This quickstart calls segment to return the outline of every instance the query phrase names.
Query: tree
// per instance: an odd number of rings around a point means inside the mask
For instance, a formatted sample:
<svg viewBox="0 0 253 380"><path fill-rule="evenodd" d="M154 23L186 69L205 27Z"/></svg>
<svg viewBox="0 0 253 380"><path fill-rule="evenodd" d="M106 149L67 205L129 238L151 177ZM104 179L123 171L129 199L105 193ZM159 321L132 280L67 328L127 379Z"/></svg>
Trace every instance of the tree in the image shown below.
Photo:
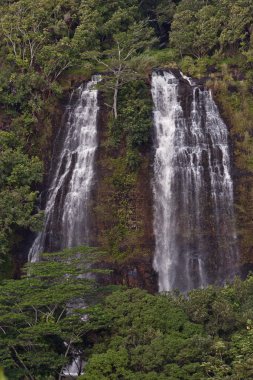
<svg viewBox="0 0 253 380"><path fill-rule="evenodd" d="M220 30L220 21L218 17L217 11L217 7L211 5L207 5L202 8L198 12L196 17L197 25L195 39L193 47L196 51L198 56L202 56L207 54L213 50L218 44L218 37Z"/></svg>
<svg viewBox="0 0 253 380"><path fill-rule="evenodd" d="M228 0L221 0L219 6L219 17L222 28L219 38L220 45L223 52L229 49L237 49L241 46L244 50L249 41L250 33L252 28L253 14L253 5L251 0L238 0L231 2Z"/></svg>
<svg viewBox="0 0 253 380"><path fill-rule="evenodd" d="M199 9L196 9L196 5L194 1L191 8L190 6L186 9L179 7L179 8L174 17L172 24L172 29L170 41L171 41L171 46L176 48L180 52L181 56L186 55L190 55L196 58L198 58L212 51L212 50L218 43L218 38L220 21L217 15L217 7L210 5L206 5L202 4L202 7L198 6Z"/></svg>
<svg viewBox="0 0 253 380"><path fill-rule="evenodd" d="M135 0L121 1L111 1L106 4L101 0L89 0L82 3L80 9L80 24L77 29L74 38L78 47L78 51L82 51L82 56L90 66L97 67L99 71L104 71L103 77L104 81L101 85L105 89L113 93L113 101L111 106L113 110L114 118L118 117L117 106L118 92L126 83L138 77L137 66L137 59L144 51L152 46L155 42L153 29L148 26L148 21L141 20L141 13L139 9L139 1ZM144 56L141 60L145 61Z"/></svg>
<svg viewBox="0 0 253 380"><path fill-rule="evenodd" d="M14 245L14 237L20 228L35 229L39 218L39 214L34 212L34 207L37 196L37 192L32 190L32 186L42 180L42 162L36 157L30 157L23 153L20 145L13 133L1 131L0 134L0 255L6 255Z"/></svg>
<svg viewBox="0 0 253 380"><path fill-rule="evenodd" d="M216 380L240 380L252 378L252 333L253 277L249 277L246 281L236 279L234 283L223 288L209 286L207 289L200 289L192 291L187 299L183 296L174 294L152 295L138 289L119 290L108 296L101 305L97 305L90 314L90 321L93 326L97 326L97 336L89 341L93 346L84 374L79 380L112 380L124 378L124 380L201 380L207 378L212 378Z"/></svg>
<svg viewBox="0 0 253 380"><path fill-rule="evenodd" d="M74 32L78 22L77 12L79 3L72 0L59 0L55 1L47 0L39 1L35 2L31 0L20 0L2 8L3 14L1 20L0 35L3 37L1 42L6 48L8 60L15 63L23 71L35 69L37 71L39 67L43 74L52 81L58 78L61 73L75 63L78 58L77 52L73 53L73 47L71 43Z"/></svg>
<svg viewBox="0 0 253 380"><path fill-rule="evenodd" d="M150 47L154 42L153 33L152 29L148 27L146 22L141 22L137 23L134 23L129 27L127 31L116 33L112 35L112 47L101 52L95 51L84 53L85 57L101 65L105 68L105 73L103 76L105 83L105 88L113 91L113 104L112 106L115 119L117 119L118 113L117 109L118 95L119 90L127 83L137 78L138 74L137 67L135 67L136 57Z"/></svg>
<svg viewBox="0 0 253 380"><path fill-rule="evenodd" d="M38 62L42 68L46 79L53 82L57 80L64 71L72 67L79 62L79 53L72 39L68 37L63 37L58 41L54 44L50 44L43 46L38 56Z"/></svg>
<svg viewBox="0 0 253 380"><path fill-rule="evenodd" d="M155 1L154 8L152 11L152 15L154 15L158 27L158 31L160 38L161 43L166 42L167 44L168 39L168 35L171 27L171 23L176 10L176 5L174 1L170 0L162 0L158 1Z"/></svg>
<svg viewBox="0 0 253 380"><path fill-rule="evenodd" d="M195 13L190 10L185 10L175 14L172 24L172 29L170 39L171 46L177 48L182 56L185 54L192 55L192 48L195 36L196 28L196 22Z"/></svg>
<svg viewBox="0 0 253 380"><path fill-rule="evenodd" d="M25 270L25 276L20 280L10 280L3 282L0 286L0 362L6 370L7 376L12 379L26 378L32 380L52 376L60 380L63 376L63 369L72 359L74 354L82 341L81 338L89 328L89 322L84 321L84 309L88 304L94 303L99 293L101 297L102 292L92 276L99 273L107 273L91 268L100 255L97 250L83 247L52 254L44 254L41 262L28 265Z"/></svg>
<svg viewBox="0 0 253 380"><path fill-rule="evenodd" d="M103 321L107 320L107 326L104 334L98 340L98 344L94 346L93 353L85 369L85 374L79 379L86 380L111 380L123 378L127 380L142 379L170 379L199 380L203 378L203 372L200 363L203 349L208 347L208 340L203 333L202 326L187 321L187 316L170 295L151 295L140 289L120 290L109 296L101 306L97 306L90 315L90 322L98 327L98 332L100 331L99 326L105 326ZM189 363L194 363L190 369ZM194 372L194 377L190 374Z"/></svg>
<svg viewBox="0 0 253 380"><path fill-rule="evenodd" d="M47 15L44 9L39 5L35 7L33 2L27 0L23 0L13 3L5 8L5 13L1 19L1 33L3 37L3 42L5 43L8 50L8 58L14 61L19 66L26 68L30 68L33 66L35 58L47 36L43 31L47 23Z"/></svg>

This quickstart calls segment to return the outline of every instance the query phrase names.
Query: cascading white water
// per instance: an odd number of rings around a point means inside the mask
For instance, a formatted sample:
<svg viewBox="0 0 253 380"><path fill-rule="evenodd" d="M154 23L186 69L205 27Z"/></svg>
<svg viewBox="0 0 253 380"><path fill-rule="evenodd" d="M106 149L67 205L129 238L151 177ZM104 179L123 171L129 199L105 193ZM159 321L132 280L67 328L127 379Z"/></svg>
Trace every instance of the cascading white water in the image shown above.
<svg viewBox="0 0 253 380"><path fill-rule="evenodd" d="M226 126L222 120L210 92L195 85L181 74L176 75L171 72L154 72L152 76L152 93L154 104L155 149L153 190L154 196L154 230L156 242L154 262L154 269L159 273L159 291L169 291L176 288L181 291L186 292L193 288L203 287L211 283L221 283L235 275L237 264L237 256L235 222L233 203L233 185L230 173L230 161L228 145L228 134Z"/></svg>
<svg viewBox="0 0 253 380"><path fill-rule="evenodd" d="M100 81L100 76L94 76L91 81L84 85L81 85L72 95L67 111L67 118L58 136L58 147L54 152L50 177L51 183L46 196L45 219L43 231L38 234L29 252L29 261L37 261L41 253L46 250L48 251L57 250L68 247L72 247L88 243L89 239L89 206L90 196L94 175L94 159L97 146L97 128L98 100L98 92L95 85Z"/></svg>

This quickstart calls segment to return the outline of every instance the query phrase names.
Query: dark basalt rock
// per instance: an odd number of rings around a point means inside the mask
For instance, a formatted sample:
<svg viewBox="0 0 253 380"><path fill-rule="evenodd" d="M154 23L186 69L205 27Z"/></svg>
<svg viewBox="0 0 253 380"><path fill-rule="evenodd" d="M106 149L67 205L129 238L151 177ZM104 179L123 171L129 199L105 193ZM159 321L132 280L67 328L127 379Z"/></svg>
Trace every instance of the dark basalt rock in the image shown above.
<svg viewBox="0 0 253 380"><path fill-rule="evenodd" d="M125 260L119 259L119 260L108 257L108 262L103 262L102 267L108 268L112 270L110 277L103 277L103 283L124 284L133 287L141 287L153 292L157 292L157 276L152 266L154 247L153 222L153 199L151 185L152 163L152 146L148 145L140 151L142 164L139 172L137 181L133 190L133 194L129 195L129 207L134 205L136 223L141 223L142 229L142 235L141 240L133 244L126 235L124 246L119 247ZM108 109L104 101L103 94L99 93L99 104L100 108L98 120L98 135L99 145L96 153L95 166L95 185L93 191L92 210L93 218L91 234L91 240L94 246L101 246L107 249L110 257L110 247L106 247L108 234L110 234L114 226L113 216L107 220L104 213L118 206L117 203L111 204L112 190L106 180L113 175L112 170L105 164L111 157L116 158L124 154L125 144L123 141L119 147L108 150L105 145L107 139L108 127ZM101 207L105 207L105 211L101 211Z"/></svg>

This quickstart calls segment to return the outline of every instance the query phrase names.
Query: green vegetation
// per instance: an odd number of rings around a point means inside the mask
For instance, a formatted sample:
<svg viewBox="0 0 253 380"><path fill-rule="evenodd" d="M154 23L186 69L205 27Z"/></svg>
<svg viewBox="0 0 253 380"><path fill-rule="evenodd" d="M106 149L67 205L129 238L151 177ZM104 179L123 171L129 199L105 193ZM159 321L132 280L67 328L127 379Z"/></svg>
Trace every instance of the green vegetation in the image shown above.
<svg viewBox="0 0 253 380"><path fill-rule="evenodd" d="M216 97L221 107L224 116L231 128L230 134L233 144L234 163L237 170L241 174L236 183L236 207L238 223L238 230L240 238L241 262L252 262L252 257L251 252L253 244L252 235L251 231L253 226L252 221L253 210L252 205L253 195L252 191L253 157L252 123L253 113L253 106L251 90L251 83L247 80L236 80L236 76L239 70L241 76L242 75L246 77L249 72L242 69L244 64L242 61L236 64L236 69L230 70L228 63L222 66L224 77L224 81L217 81L215 78L210 84L215 90Z"/></svg>
<svg viewBox="0 0 253 380"><path fill-rule="evenodd" d="M210 378L215 379L243 380L252 378L252 370L253 328L252 324L253 278L249 277L244 283L238 280L232 285L221 288L210 287L204 290L196 290L191 292L188 299L174 294L151 295L139 289L123 290L117 291L107 298L101 306L97 305L90 315L90 322L99 326L95 344L91 350L85 350L91 356L85 369L85 375L79 379L86 380L109 380L118 379L131 380L135 379L162 380L201 380Z"/></svg>
<svg viewBox="0 0 253 380"><path fill-rule="evenodd" d="M0 131L0 209L0 257L2 256L16 244L18 239L16 233L23 228L31 228L33 231L39 228L40 213L33 214L34 203L38 192L32 191L31 186L36 183L40 182L42 178L42 164L36 156L29 159L28 155L22 152L22 146L15 135L11 132Z"/></svg>
<svg viewBox="0 0 253 380"><path fill-rule="evenodd" d="M103 84L102 86L105 90L113 92L113 104L112 106L114 118L117 119L118 115L118 95L119 91L124 85L137 79L140 75L139 73L141 69L137 67L144 64L144 60L138 60L138 54L154 44L153 33L152 29L147 27L146 23L142 22L131 24L126 32L119 32L111 36L113 43L111 48L102 52L89 52L85 54L96 62L104 67L106 71L103 76Z"/></svg>
<svg viewBox="0 0 253 380"><path fill-rule="evenodd" d="M0 380L6 380L6 377L4 375L3 370L4 369L0 368Z"/></svg>
<svg viewBox="0 0 253 380"><path fill-rule="evenodd" d="M31 264L26 268L24 277L20 280L8 280L0 284L0 360L9 379L51 380L63 378L63 370L77 352L88 362L80 380L131 380L140 379L157 380L203 380L209 378L217 380L246 380L252 378L253 324L253 277L249 277L246 281L236 280L234 284L222 288L214 287L192 291L187 298L175 293L152 295L143 290L99 286L89 275L98 274L106 275L106 270L84 269L91 265L96 268L96 261L101 261L101 254L96 249L86 248L78 248L60 253L44 255L42 263Z"/></svg>
<svg viewBox="0 0 253 380"><path fill-rule="evenodd" d="M107 173L104 177L100 178L96 211L97 217L100 223L99 237L101 245L107 248L111 259L115 259L120 262L134 257L138 257L148 254L141 247L143 239L143 227L142 210L137 209L142 205L136 205L136 200L139 196L138 183L140 182L142 174L142 169L148 170L148 164L149 156L142 150L150 144L152 121L152 104L148 87L144 80L132 81L125 85L119 93L118 104L118 115L117 119L112 117L109 121L107 130L102 142L106 145L104 154L101 158L102 173Z"/></svg>
<svg viewBox="0 0 253 380"><path fill-rule="evenodd" d="M91 275L101 273L105 274L105 271L88 268L98 259L98 253L95 249L87 248L77 248L59 253L44 255L40 263L31 264L26 267L24 277L19 280L8 280L0 284L0 363L5 368L8 379L61 379L63 369L73 356L73 349L82 346L82 338L88 329L89 323L84 323L82 318L85 306L94 302L106 292L98 286L95 281L91 279Z"/></svg>
<svg viewBox="0 0 253 380"><path fill-rule="evenodd" d="M0 191L1 195L0 246L1 260L9 261L8 254L14 253L14 249L20 241L26 230L35 230L39 228L39 215L35 208L37 194L35 185L41 182L43 174L43 166L38 157L46 162L48 158L46 154L49 142L52 135L52 116L55 112L54 107L57 103L57 98L61 92L61 88L56 80L64 70L74 64L76 57L70 42L76 22L77 3L69 1L44 1L36 2L29 0L23 0L14 2L1 2L0 53L1 70L0 79L0 98L1 106L0 111L1 133L0 141L1 171Z"/></svg>
<svg viewBox="0 0 253 380"><path fill-rule="evenodd" d="M226 119L230 121L233 128L232 135L236 142L235 163L239 170L251 171L252 164L251 143L251 126L245 126L251 113L252 69L252 6L252 0L210 0L206 1L186 0L145 0L111 1L106 4L101 0L42 0L36 3L31 0L1 2L0 55L1 68L0 79L0 114L1 130L14 134L19 146L13 150L12 154L29 158L32 164L29 170L37 172L37 177L19 188L19 195L3 202L10 205L5 210L11 217L4 217L4 227L1 233L1 256L7 262L7 256L14 253L14 248L25 232L36 229L34 222L38 220L36 208L36 189L44 173L37 157L44 162L44 167L47 172L53 136L61 113L60 103L64 93L76 82L85 80L93 72L102 72L104 80L100 85L105 101L109 120L108 127L103 143L108 152L103 157L111 173L112 182L111 191L120 178L128 177L134 194L138 182L139 174L148 164L149 157L145 152L149 139L151 127L151 109L148 77L153 66L179 67L187 74L199 77L208 75L210 86L214 88ZM123 223L117 219L112 223L113 235L129 235L126 218ZM237 189L238 209L243 210L239 217L243 221L243 214L248 208ZM126 209L132 210L131 202L123 196L124 192L115 197L124 200ZM15 212L17 199L26 199L24 207ZM3 194L9 194L9 186L5 180L0 186ZM249 237L243 239L249 242L243 246L249 254L252 246ZM114 212L126 215L121 206ZM107 205L111 200L109 195L104 201ZM6 149L1 141L1 152ZM250 226L251 215L248 220ZM237 70L237 75L232 75Z"/></svg>
<svg viewBox="0 0 253 380"><path fill-rule="evenodd" d="M187 300L178 294L152 295L141 289L119 289L106 297L108 289L102 288L88 276L77 276L86 273L106 273L95 269L97 256L96 250L88 249L45 255L42 262L27 266L22 280L2 280L10 274L20 244L28 232L40 230L43 215L36 207L39 186L48 169L53 136L59 125L62 103L72 86L89 78L92 73L102 72L104 80L100 85L104 102L102 106L101 147L98 164L101 174L97 192L96 213L99 243L106 251L106 261L131 270L139 265L144 272L147 259L150 266L152 252L151 233L147 226L152 224L147 205L149 201L152 113L149 77L153 67L178 67L186 74L199 78L206 77L230 129L232 157L236 175L235 195L241 257L245 263L252 263L253 193L253 100L253 4L252 0L109 0L2 0L0 6L1 15L0 32L0 220L0 363L10 380L41 380L62 379L62 368L71 361L74 352L81 350L88 363L82 380L202 380L210 378L216 380L252 380L253 353L253 280L251 276L244 282L237 280L234 285L193 291ZM68 314L72 300L77 298L90 306L85 309L86 321L83 309L73 306L72 312ZM128 283L123 275L120 283ZM146 287L149 279L141 284Z"/></svg>

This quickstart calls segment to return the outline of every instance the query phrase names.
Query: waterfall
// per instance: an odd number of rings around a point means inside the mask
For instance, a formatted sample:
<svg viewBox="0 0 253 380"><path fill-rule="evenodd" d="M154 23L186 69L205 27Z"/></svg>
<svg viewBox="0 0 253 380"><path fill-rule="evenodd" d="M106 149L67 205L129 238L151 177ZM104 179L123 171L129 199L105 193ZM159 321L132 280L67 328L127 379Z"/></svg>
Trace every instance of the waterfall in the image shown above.
<svg viewBox="0 0 253 380"><path fill-rule="evenodd" d="M222 120L212 96L211 92L197 85L180 73L177 75L171 72L154 72L152 76L152 93L154 104L155 149L153 191L154 195L154 230L156 242L153 268L158 272L160 291L168 291L176 288L183 292L213 283L222 283L235 275L237 264L237 252L235 222L233 204L233 185L230 173L230 162L227 127Z"/></svg>
<svg viewBox="0 0 253 380"><path fill-rule="evenodd" d="M29 252L29 261L38 261L40 254L44 251L52 251L89 243L89 206L90 196L94 175L94 159L97 146L97 125L98 103L98 93L95 85L100 81L100 76L94 76L91 81L86 84L81 85L72 95L66 111L66 118L59 132L55 146L50 173L50 185L46 195L45 218L43 230L37 235Z"/></svg>

